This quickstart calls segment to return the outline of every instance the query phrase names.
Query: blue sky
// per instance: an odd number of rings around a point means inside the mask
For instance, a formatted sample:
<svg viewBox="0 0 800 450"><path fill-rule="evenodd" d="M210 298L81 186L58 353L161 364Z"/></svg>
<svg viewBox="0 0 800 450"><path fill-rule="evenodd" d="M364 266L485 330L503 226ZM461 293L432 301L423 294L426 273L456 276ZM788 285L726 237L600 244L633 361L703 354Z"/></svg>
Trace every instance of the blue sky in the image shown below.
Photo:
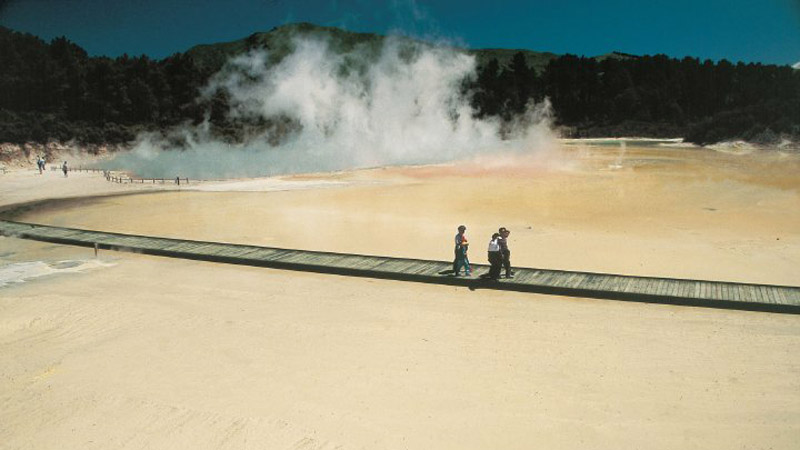
<svg viewBox="0 0 800 450"><path fill-rule="evenodd" d="M788 64L800 63L800 0L550 0L510 1L392 0L383 2L360 0L235 0L223 1L194 0L0 0L0 25L34 34L47 40L64 35L94 55L146 54L159 59L199 44L234 40L287 23L303 21L360 31L384 33L396 31L427 39L440 39L472 48L517 48L592 56L616 50L636 54L664 53L674 57L693 56L705 59Z"/></svg>

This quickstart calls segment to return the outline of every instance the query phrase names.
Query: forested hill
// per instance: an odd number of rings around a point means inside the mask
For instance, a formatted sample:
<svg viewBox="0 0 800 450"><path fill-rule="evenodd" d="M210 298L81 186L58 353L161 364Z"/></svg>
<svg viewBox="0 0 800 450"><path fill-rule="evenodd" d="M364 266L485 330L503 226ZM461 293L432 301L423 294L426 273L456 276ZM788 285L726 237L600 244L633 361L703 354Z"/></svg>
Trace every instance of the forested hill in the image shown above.
<svg viewBox="0 0 800 450"><path fill-rule="evenodd" d="M502 49L462 50L476 56L479 71L474 80L464 80L464 94L469 95L478 116L495 116L509 121L524 110L529 100L551 99L558 124L573 136L623 136L682 137L701 144L737 139L769 144L788 138L800 142L800 71L787 66L704 61L689 57L677 60L663 55L640 56L617 53L591 57ZM51 141L114 144L129 142L141 131L160 131L187 121L197 124L210 116L212 132L235 141L242 126L228 117L224 97L217 96L198 102L200 90L231 56L256 48L267 48L273 63L290 52L292 37L301 34L326 37L334 50L345 51L358 46L380 50L386 37L306 24L297 24L280 27L233 42L199 46L158 61L145 56L89 57L84 49L62 37L46 42L36 37L0 27L0 142L22 143Z"/></svg>

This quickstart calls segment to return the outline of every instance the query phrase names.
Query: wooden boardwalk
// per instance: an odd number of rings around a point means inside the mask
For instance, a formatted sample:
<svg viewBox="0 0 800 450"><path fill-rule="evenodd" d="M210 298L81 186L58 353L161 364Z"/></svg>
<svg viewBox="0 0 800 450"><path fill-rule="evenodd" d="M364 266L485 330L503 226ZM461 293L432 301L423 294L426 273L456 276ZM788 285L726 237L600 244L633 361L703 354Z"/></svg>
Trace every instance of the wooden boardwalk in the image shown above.
<svg viewBox="0 0 800 450"><path fill-rule="evenodd" d="M131 235L49 226L0 220L0 235L71 245L188 259L334 274L461 286L473 289L497 289L569 296L735 309L800 314L800 287L647 277L527 268L516 268L515 278L496 281L452 276L452 262L309 251ZM488 271L487 265L473 265L475 274L479 275Z"/></svg>

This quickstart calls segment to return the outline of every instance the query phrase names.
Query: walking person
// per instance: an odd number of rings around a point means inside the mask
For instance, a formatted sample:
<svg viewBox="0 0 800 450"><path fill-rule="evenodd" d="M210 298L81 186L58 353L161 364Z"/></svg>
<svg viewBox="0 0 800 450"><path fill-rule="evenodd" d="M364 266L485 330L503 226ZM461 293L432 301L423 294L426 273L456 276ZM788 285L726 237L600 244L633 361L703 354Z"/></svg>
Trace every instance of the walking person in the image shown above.
<svg viewBox="0 0 800 450"><path fill-rule="evenodd" d="M484 275L483 278L488 278L495 281L499 280L501 269L503 259L499 243L500 233L494 233L491 238L488 247L488 258L490 265L490 269L488 275Z"/></svg>
<svg viewBox="0 0 800 450"><path fill-rule="evenodd" d="M43 159L40 155L37 159L37 165L39 172L40 176L43 173L44 163Z"/></svg>
<svg viewBox="0 0 800 450"><path fill-rule="evenodd" d="M497 233L501 236L498 239L498 243L500 247L500 251L502 256L502 264L505 270L505 278L513 278L513 272L511 268L510 259L510 251L508 247L508 238L510 234L510 230L509 230L504 227L500 227Z"/></svg>
<svg viewBox="0 0 800 450"><path fill-rule="evenodd" d="M67 177L69 169L68 168L67 161L64 161L62 165L62 170L65 177Z"/></svg>
<svg viewBox="0 0 800 450"><path fill-rule="evenodd" d="M453 270L454 276L458 276L462 267L464 268L465 276L471 276L471 271L467 253L469 244L465 234L466 228L463 224L458 227L458 232L455 236L455 247L454 251L455 257L453 264Z"/></svg>

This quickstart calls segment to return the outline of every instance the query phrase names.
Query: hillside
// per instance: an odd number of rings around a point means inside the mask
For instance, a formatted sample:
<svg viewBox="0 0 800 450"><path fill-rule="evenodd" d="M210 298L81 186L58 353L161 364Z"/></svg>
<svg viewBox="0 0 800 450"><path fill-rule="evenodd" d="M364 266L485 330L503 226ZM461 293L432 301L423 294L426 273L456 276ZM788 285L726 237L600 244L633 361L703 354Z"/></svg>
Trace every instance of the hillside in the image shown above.
<svg viewBox="0 0 800 450"><path fill-rule="evenodd" d="M689 57L678 59L660 55L632 55L616 52L590 57L508 49L453 49L476 56L477 76L463 82L462 95L468 98L477 117L494 117L511 124L531 101L551 100L557 125L575 136L621 136L684 137L701 144L738 139L769 144L800 137L800 71L784 66L704 61ZM293 50L293 39L299 35L327 40L331 52L348 53L358 48L356 63L366 66L379 56L387 37L370 33L359 33L304 23L282 26L235 41L200 45L162 60L153 60L145 56L89 57L85 50L62 37L46 42L34 36L0 28L0 142L75 142L100 145L130 143L141 131L162 132L181 124L198 124L210 118L210 132L234 143L247 134L247 127L294 126L290 123L246 123L228 118L229 100L223 91L201 97L201 91L230 58L256 48L268 49L269 64L276 64ZM393 37L410 48L432 44L401 37Z"/></svg>
<svg viewBox="0 0 800 450"><path fill-rule="evenodd" d="M300 35L312 38L323 39L330 43L332 52L347 53L359 46L371 49L376 55L384 44L386 36L370 33L356 33L332 27L326 27L305 23L299 23L277 27L267 32L254 33L243 39L229 42L199 45L184 52L193 59L196 65L206 71L217 72L231 57L255 48L263 48L269 51L272 63L278 62L293 50L292 40ZM550 60L559 56L553 53L518 49L466 49L456 48L456 50L475 55L478 66L484 65L495 57L503 67L509 65L513 56L520 51L525 57L526 63L540 72L546 67ZM429 44L409 38L401 38L425 45Z"/></svg>

